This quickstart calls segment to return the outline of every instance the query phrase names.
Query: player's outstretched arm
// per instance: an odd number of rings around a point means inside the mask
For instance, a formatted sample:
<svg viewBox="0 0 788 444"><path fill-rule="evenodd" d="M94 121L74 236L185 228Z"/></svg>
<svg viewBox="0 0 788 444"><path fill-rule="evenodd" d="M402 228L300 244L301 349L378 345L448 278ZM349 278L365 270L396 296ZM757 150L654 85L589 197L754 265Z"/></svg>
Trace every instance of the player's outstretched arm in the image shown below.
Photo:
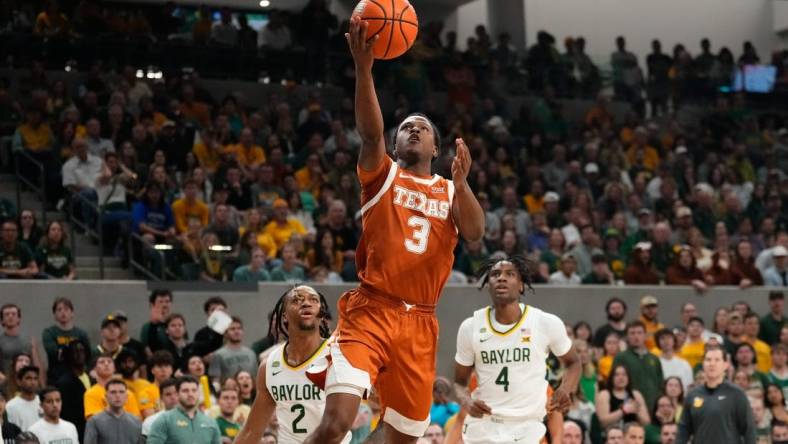
<svg viewBox="0 0 788 444"><path fill-rule="evenodd" d="M571 407L571 394L576 392L580 379L582 368L576 349L573 345L567 353L558 358L566 369L562 378L561 384L555 391L548 407L548 411L556 411L564 413Z"/></svg>
<svg viewBox="0 0 788 444"><path fill-rule="evenodd" d="M372 48L379 36L367 40L368 22L355 15L351 20L349 26L349 32L345 34L355 65L356 84L355 95L355 107L356 125L362 141L358 163L361 168L367 171L373 171L382 161L386 153L383 135L384 131L384 123L374 85L372 73L372 68L374 57Z"/></svg>
<svg viewBox="0 0 788 444"><path fill-rule="evenodd" d="M455 362L455 375L454 382L456 393L462 407L465 408L470 416L479 418L486 414L492 414L490 407L481 400L473 400L468 391L468 384L474 367L470 366L465 366Z"/></svg>
<svg viewBox="0 0 788 444"><path fill-rule="evenodd" d="M250 413L242 429L234 440L234 444L259 444L266 429L274 413L276 405L267 388L266 383L266 370L265 361L259 366L256 384L256 397L252 405Z"/></svg>
<svg viewBox="0 0 788 444"><path fill-rule="evenodd" d="M456 154L451 168L453 181L455 188L454 200L452 206L452 216L461 236L468 241L474 241L481 240L485 232L485 217L484 212L469 185L467 179L472 163L470 152L464 141L458 137L456 141Z"/></svg>

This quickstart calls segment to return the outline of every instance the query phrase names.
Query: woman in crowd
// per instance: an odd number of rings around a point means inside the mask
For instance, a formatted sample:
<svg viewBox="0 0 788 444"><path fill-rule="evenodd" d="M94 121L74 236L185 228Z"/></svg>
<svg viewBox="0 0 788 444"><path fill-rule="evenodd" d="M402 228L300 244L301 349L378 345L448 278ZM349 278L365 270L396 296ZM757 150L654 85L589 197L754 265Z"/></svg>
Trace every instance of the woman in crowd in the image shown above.
<svg viewBox="0 0 788 444"><path fill-rule="evenodd" d="M673 405L673 408L675 412L675 422L678 422L681 416L683 410L684 394L684 389L681 378L674 376L665 379L663 386L663 394L669 398Z"/></svg>
<svg viewBox="0 0 788 444"><path fill-rule="evenodd" d="M205 410L216 404L216 400L213 387L206 372L206 367L201 356L196 355L192 355L185 360L186 364L181 370L183 374L190 375L199 381L199 402L201 410Z"/></svg>
<svg viewBox="0 0 788 444"><path fill-rule="evenodd" d="M51 221L48 225L46 231L46 235L40 242L35 252L35 258L41 272L46 274L48 277L56 279L73 280L76 276L76 271L73 254L67 244L67 235L61 222L59 221Z"/></svg>
<svg viewBox="0 0 788 444"><path fill-rule="evenodd" d="M743 371L748 377L749 384L747 389L758 389L763 390L768 383L768 379L766 375L757 370L756 365L756 355L754 347L747 342L743 342L736 347L733 357L733 361L736 371Z"/></svg>
<svg viewBox="0 0 788 444"><path fill-rule="evenodd" d="M669 285L689 285L699 292L707 291L707 286L704 280L703 274L696 265L694 257L689 247L683 247L679 252L673 264L669 266L666 272L666 283Z"/></svg>
<svg viewBox="0 0 788 444"><path fill-rule="evenodd" d="M585 400L594 400L596 395L598 379L597 371L591 356L590 343L582 339L575 339L573 342L582 366L582 371L579 386Z"/></svg>
<svg viewBox="0 0 788 444"><path fill-rule="evenodd" d="M19 217L18 243L27 245L31 252L34 252L40 241L44 233L38 223L33 211L27 209L22 211Z"/></svg>
<svg viewBox="0 0 788 444"><path fill-rule="evenodd" d="M318 232L316 239L316 245L310 249L306 255L306 264L309 269L320 266L326 268L331 273L339 275L342 271L344 264L344 260L342 252L336 246L333 234L328 230L323 230Z"/></svg>
<svg viewBox="0 0 788 444"><path fill-rule="evenodd" d="M256 390L253 377L250 373L244 370L239 370L236 374L234 378L237 382L239 387L240 397L241 404L251 406L256 396Z"/></svg>
<svg viewBox="0 0 788 444"><path fill-rule="evenodd" d="M732 265L732 270L733 284L737 285L741 288L748 288L752 286L759 286L763 285L763 279L761 273L755 265L755 260L753 256L753 250L751 242L746 239L740 239L736 245L735 258Z"/></svg>
<svg viewBox="0 0 788 444"><path fill-rule="evenodd" d="M597 367L599 376L600 383L603 383L609 379L610 373L615 355L621 351L621 338L617 332L610 332L605 338L603 344L603 355L599 358Z"/></svg>
<svg viewBox="0 0 788 444"><path fill-rule="evenodd" d="M787 411L785 396L783 391L777 384L768 383L766 386L764 399L766 407L769 409L773 418L773 423L788 424L788 409Z"/></svg>
<svg viewBox="0 0 788 444"><path fill-rule="evenodd" d="M726 307L718 307L715 312L713 325L712 328L712 332L722 337L728 336L727 328L729 320L730 310Z"/></svg>
<svg viewBox="0 0 788 444"><path fill-rule="evenodd" d="M630 376L626 368L622 365L616 365L612 370L607 382L606 387L597 394L595 403L597 416L603 429L613 425L621 425L631 422L636 422L644 426L650 422L648 408L642 395L639 391L632 389Z"/></svg>

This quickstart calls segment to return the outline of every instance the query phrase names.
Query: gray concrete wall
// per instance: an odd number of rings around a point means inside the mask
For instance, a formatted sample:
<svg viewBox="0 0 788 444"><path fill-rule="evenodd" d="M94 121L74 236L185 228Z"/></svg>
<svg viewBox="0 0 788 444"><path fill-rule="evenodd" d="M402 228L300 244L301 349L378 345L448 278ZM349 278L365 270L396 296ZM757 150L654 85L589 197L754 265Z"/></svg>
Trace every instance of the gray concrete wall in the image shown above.
<svg viewBox="0 0 788 444"><path fill-rule="evenodd" d="M86 330L94 341L98 338L100 319L114 309L122 309L128 313L132 335L138 334L140 327L148 318L148 295L152 286L142 281L80 281L72 283L35 281L0 281L0 304L15 303L23 309L23 332L40 336L41 330L54 323L51 311L52 301L59 296L70 297L76 306L75 323ZM615 295L626 301L629 306L628 318L636 319L639 300L645 294L655 295L661 303L660 319L669 326L679 323L679 308L686 300L697 304L701 316L710 324L717 307L741 300L748 301L755 311L765 314L768 310L767 289L716 288L701 296L688 287L616 287L598 286L564 287L537 286L535 294L524 296L525 302L556 314L569 323L585 320L595 327L604 323L604 304L608 298ZM212 285L204 283L169 283L174 291L174 311L186 316L188 331L192 334L204 325L205 317L202 311L202 302L212 295L220 295L228 301L231 313L240 316L245 322L247 344L252 342L265 334L268 328L266 316L287 286L274 284L243 286ZM446 288L438 308L441 331L438 356L440 373L449 375L452 369L457 329L460 323L476 309L488 304L488 294L470 286L451 286ZM318 287L328 299L334 313L338 298L348 285Z"/></svg>

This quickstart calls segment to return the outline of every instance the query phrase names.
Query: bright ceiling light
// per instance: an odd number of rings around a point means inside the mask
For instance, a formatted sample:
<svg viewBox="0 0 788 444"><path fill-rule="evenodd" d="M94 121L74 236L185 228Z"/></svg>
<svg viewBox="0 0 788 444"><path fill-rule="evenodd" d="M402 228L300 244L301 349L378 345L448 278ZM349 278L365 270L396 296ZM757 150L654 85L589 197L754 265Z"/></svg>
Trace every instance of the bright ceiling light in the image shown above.
<svg viewBox="0 0 788 444"><path fill-rule="evenodd" d="M261 0L259 3L260 7L265 8L270 6L270 1L268 0Z"/></svg>

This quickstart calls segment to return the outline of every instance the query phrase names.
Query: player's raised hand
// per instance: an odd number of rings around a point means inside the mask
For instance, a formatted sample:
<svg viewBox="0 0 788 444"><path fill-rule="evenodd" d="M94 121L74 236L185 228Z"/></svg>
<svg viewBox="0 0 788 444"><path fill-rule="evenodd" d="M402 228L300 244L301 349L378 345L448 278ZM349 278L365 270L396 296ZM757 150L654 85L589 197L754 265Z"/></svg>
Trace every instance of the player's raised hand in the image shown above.
<svg viewBox="0 0 788 444"><path fill-rule="evenodd" d="M564 390L559 387L555 390L549 403L547 408L548 412L552 412L557 411L561 413L566 413L571 406L571 398L569 394Z"/></svg>
<svg viewBox="0 0 788 444"><path fill-rule="evenodd" d="M460 184L466 181L469 173L472 161L469 149L465 143L460 137L455 140L456 146L456 154L452 164L451 173L452 171L452 179L455 184Z"/></svg>
<svg viewBox="0 0 788 444"><path fill-rule="evenodd" d="M357 69L371 70L374 61L373 46L380 36L377 35L370 39L367 38L368 32L368 22L357 15L351 18L349 26L349 31L344 35L347 41Z"/></svg>
<svg viewBox="0 0 788 444"><path fill-rule="evenodd" d="M465 407L468 409L468 414L473 417L480 418L485 414L489 415L492 414L491 408L487 404L480 400L469 400Z"/></svg>

